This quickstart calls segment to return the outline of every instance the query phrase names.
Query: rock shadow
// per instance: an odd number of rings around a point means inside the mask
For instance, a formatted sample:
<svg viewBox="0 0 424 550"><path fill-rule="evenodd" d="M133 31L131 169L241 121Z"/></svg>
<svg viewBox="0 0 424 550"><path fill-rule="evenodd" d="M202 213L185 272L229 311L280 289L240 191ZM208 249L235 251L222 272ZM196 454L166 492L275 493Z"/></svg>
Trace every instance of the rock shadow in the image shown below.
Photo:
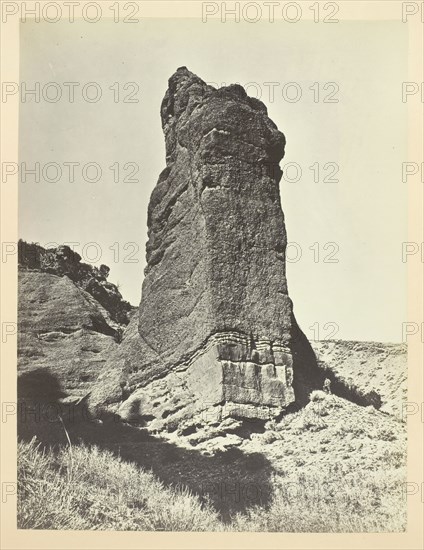
<svg viewBox="0 0 424 550"><path fill-rule="evenodd" d="M318 389L322 389L325 377L322 371L318 368L317 359L310 343L298 325L293 313L291 320L292 326L292 335L291 348L293 359L293 387L295 395L295 402L287 408L287 412L293 412L302 408L309 402L309 396L312 391Z"/></svg>
<svg viewBox="0 0 424 550"><path fill-rule="evenodd" d="M233 514L246 511L256 504L265 508L269 505L272 495L272 466L262 453L245 453L235 447L223 452L218 452L213 456L206 456L195 449L182 448L164 439L148 434L146 429L124 423L112 414L104 414L101 421L90 418L86 406L58 401L64 396L56 378L46 369L38 369L30 373L21 375L18 381L18 393L21 409L18 415L18 438L29 441L34 435L46 447L55 447L68 444L65 428L73 444L95 445L152 472L158 479L168 486L186 487L204 502L209 501L219 513L222 520L227 523Z"/></svg>

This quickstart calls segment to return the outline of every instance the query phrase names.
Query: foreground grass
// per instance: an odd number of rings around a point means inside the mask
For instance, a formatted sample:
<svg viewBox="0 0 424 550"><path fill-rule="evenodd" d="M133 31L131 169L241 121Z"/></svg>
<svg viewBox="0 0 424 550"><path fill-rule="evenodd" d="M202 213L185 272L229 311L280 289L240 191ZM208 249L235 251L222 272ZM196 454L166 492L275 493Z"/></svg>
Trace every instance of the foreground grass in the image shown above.
<svg viewBox="0 0 424 550"><path fill-rule="evenodd" d="M401 473L388 475L384 469L372 472L357 472L347 477L336 465L330 470L299 475L289 481L276 475L273 480L273 495L268 509L256 506L234 516L230 523L224 524L215 510L184 488L168 488L156 479L152 473L144 471L132 463L125 462L112 453L83 445L62 448L58 451L44 450L34 440L19 445L18 494L18 527L22 529L68 529L198 531L361 532L402 531L405 526L405 520Z"/></svg>
<svg viewBox="0 0 424 550"><path fill-rule="evenodd" d="M83 529L124 530L210 531L219 529L220 524L217 513L207 506L201 504L200 500L184 489L167 489L151 473L140 470L136 465L125 462L108 451L100 451L97 447L77 446L62 448L57 454L50 450L42 451L33 440L29 443L19 443L18 488L18 527L36 529Z"/></svg>
<svg viewBox="0 0 424 550"><path fill-rule="evenodd" d="M336 469L322 473L318 472L308 475L300 475L295 481L285 482L280 479L275 480L274 496L270 508L266 511L256 506L243 514L237 514L232 523L231 530L238 531L279 532L393 532L404 531L406 526L406 514L402 492L402 479L394 477L387 480L384 472L377 472L364 479L359 478L359 474L348 476L343 475Z"/></svg>

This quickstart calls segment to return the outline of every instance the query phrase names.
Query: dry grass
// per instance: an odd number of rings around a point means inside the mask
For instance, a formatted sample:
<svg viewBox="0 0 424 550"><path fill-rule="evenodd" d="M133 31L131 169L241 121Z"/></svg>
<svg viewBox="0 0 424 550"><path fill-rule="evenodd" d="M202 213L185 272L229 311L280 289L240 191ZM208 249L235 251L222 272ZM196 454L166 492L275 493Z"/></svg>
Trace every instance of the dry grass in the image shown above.
<svg viewBox="0 0 424 550"><path fill-rule="evenodd" d="M373 432L365 421L363 429L354 422L341 424L335 416L334 407L343 410L340 400L334 401L326 396L321 400L315 396L308 409L292 416L291 423L295 429L281 431L284 425L275 426L267 446L285 452L284 467L293 461L293 467L286 471L277 469L271 480L271 499L266 507L255 506L234 515L225 523L214 509L184 488L166 486L150 472L111 453L93 446L77 445L60 447L58 451L42 450L35 440L19 444L18 505L18 527L25 529L77 529L199 531L356 532L374 532L401 531L405 529L406 516L403 486L405 473L403 469L404 453L398 443L392 441L393 433L377 426ZM344 460L347 446L351 445L356 438L373 440L382 449L374 469ZM302 446L311 438L318 440L313 452L318 461L314 464L304 462L305 452ZM298 449L293 439L290 448L285 448L285 433L298 432ZM345 443L345 447L331 449L336 429ZM332 431L320 424L324 419L336 421ZM335 455L329 464L319 458L329 454L324 449ZM323 407L327 407L328 416L322 416Z"/></svg>
<svg viewBox="0 0 424 550"><path fill-rule="evenodd" d="M170 489L165 487L150 473L140 469L134 464L124 462L109 452L100 450L96 447L77 446L63 448L56 454L52 450L42 451L33 439L28 443L19 443L18 498L18 527L22 529L82 529L123 530L208 531L220 529L220 523L216 512L204 505L185 489Z"/></svg>
<svg viewBox="0 0 424 550"><path fill-rule="evenodd" d="M382 532L404 531L406 522L406 513L403 506L402 479L401 475L395 475L388 479L379 472L363 478L354 475L346 476L336 469L325 473L314 472L308 475L300 475L293 481L284 482L281 478L275 480L274 496L269 510L265 511L257 506L244 514L239 514L233 519L232 530L240 531L287 532Z"/></svg>

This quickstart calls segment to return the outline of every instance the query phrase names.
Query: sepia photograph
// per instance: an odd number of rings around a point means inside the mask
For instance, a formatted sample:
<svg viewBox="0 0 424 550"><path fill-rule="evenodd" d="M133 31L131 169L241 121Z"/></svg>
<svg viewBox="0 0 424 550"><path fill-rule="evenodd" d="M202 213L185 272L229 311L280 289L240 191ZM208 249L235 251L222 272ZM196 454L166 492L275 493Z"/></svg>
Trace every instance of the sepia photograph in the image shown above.
<svg viewBox="0 0 424 550"><path fill-rule="evenodd" d="M423 256L423 4L417 1L178 2L1 2L3 35L2 74L2 463L2 506L9 519L5 548L141 548L209 548L422 548L423 542ZM144 539L143 531L169 539Z"/></svg>

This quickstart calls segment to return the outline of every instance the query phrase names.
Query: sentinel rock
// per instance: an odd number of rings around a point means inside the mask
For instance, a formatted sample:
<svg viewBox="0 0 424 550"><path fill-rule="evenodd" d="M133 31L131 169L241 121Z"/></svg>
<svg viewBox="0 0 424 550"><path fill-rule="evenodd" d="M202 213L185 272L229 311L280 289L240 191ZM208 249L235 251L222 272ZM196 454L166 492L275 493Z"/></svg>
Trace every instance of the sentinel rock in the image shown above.
<svg viewBox="0 0 424 550"><path fill-rule="evenodd" d="M197 403L198 410L210 407L225 409L229 416L261 418L278 415L296 399L293 380L299 384L303 376L295 370L312 366L303 364L313 357L308 343L296 324L287 287L285 263L286 234L279 190L281 171L277 163L284 157L285 137L268 117L266 108L259 100L249 97L240 85L214 89L184 67L172 76L161 107L161 116L166 146L166 165L152 193L148 210L147 262L138 319L131 322L120 348L120 374L115 376L115 386L125 384L128 395L122 396L118 390L104 394L108 379L114 381L114 375L105 375L97 400L112 403L131 396L120 408L123 416L137 416L151 408L148 403L152 383L168 384L164 394L174 391L175 383L169 381L176 373L188 399Z"/></svg>

